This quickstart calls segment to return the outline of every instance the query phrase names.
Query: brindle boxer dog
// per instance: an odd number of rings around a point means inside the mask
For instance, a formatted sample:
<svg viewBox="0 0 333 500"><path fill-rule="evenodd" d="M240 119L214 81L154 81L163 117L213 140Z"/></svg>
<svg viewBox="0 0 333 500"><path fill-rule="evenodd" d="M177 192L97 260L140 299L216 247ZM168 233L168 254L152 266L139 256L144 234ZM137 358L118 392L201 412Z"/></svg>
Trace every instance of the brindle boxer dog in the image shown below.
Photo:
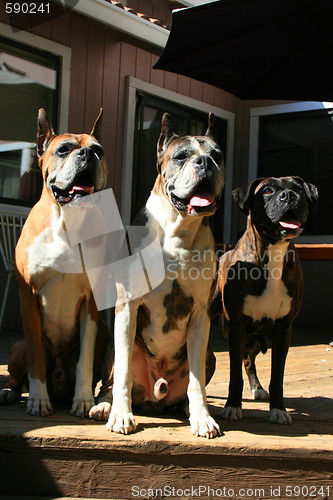
<svg viewBox="0 0 333 500"><path fill-rule="evenodd" d="M72 201L106 188L107 170L102 147L98 141L101 122L99 115L90 134L55 134L44 110L40 108L38 116L37 150L43 177L43 188L40 200L32 209L25 223L17 245L15 255L16 273L19 285L21 312L25 339L14 346L9 363L10 380L0 394L0 404L12 402L21 395L23 384L27 383L29 390L27 410L31 415L49 415L53 411L50 399L62 399L74 396L71 413L77 416L85 416L94 404L92 386L100 377L98 373L108 340L106 329L99 321L99 316L87 276L84 272L75 271L70 265L67 272L62 272L62 265L81 262L79 254L70 246L64 223L62 207Z"/></svg>
<svg viewBox="0 0 333 500"><path fill-rule="evenodd" d="M298 257L294 245L294 240L302 231L309 213L317 202L318 194L315 186L307 183L298 177L283 177L279 178L261 178L254 180L247 188L239 188L233 191L234 198L239 207L248 215L246 231L234 249L223 255L220 260L219 275L219 284L222 295L224 318L224 327L228 332L230 363L230 376L229 395L222 415L224 419L237 420L242 418L241 405L243 385L242 368L243 359L254 398L260 400L270 400L270 422L282 424L291 424L292 420L285 407L283 399L283 382L285 362L290 343L292 323L300 307L302 292L302 273ZM257 377L255 361L257 355L260 351L266 353L269 340L272 344L272 367L269 394L263 389Z"/></svg>
<svg viewBox="0 0 333 500"><path fill-rule="evenodd" d="M207 218L215 212L217 199L224 185L223 154L213 138L213 115L209 115L209 125L205 136L191 136L179 137L172 131L169 114L164 114L162 121L162 129L158 144L158 176L143 213L144 223L158 235L162 249L165 267L165 276L161 284L144 296L116 306L115 329L115 358L110 380L113 384L113 401L111 413L109 403L99 403L89 414L95 419L108 418L107 428L111 431L127 434L134 431L136 426L132 412L132 405L151 410L161 411L184 402L188 395L191 432L211 439L220 433L219 426L209 414L206 401L205 386L214 372L215 360L213 353L207 349L210 324L208 308L213 288L216 267L214 242ZM127 293L120 282L118 289L120 298Z"/></svg>

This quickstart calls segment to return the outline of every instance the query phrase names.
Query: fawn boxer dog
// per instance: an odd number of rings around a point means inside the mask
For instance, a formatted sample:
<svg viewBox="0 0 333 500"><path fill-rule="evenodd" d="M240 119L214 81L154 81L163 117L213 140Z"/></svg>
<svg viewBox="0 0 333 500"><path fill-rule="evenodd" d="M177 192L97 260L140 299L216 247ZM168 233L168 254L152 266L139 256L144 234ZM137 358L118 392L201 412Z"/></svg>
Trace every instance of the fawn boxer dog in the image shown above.
<svg viewBox="0 0 333 500"><path fill-rule="evenodd" d="M102 109L90 134L55 134L44 110L40 109L38 115L37 152L43 179L43 188L40 200L32 209L24 225L15 253L16 273L19 285L20 303L25 339L14 346L9 363L10 380L0 394L0 403L12 402L21 395L23 385L28 378L29 396L26 410L32 415L48 416L53 411L49 396L59 398L74 394L71 413L77 416L84 416L94 404L92 389L94 358L95 354L95 367L99 366L105 350L107 335L104 327L99 321L99 316L86 273L74 271L71 265L78 257L69 243L64 224L62 207L72 201L105 188L107 179L107 169L102 147L98 141L101 122ZM62 271L62 265L70 263L66 273ZM96 337L98 346L95 353Z"/></svg>
<svg viewBox="0 0 333 500"><path fill-rule="evenodd" d="M219 434L219 426L209 414L206 400L205 385L214 372L215 358L212 352L207 349L210 324L208 310L213 291L216 268L214 242L207 218L215 212L217 199L224 185L224 170L221 150L213 138L213 115L209 114L207 135L180 137L173 132L169 115L164 113L158 145L158 175L153 189L141 216L141 222L158 234L164 260L165 276L160 285L142 297L116 305L114 336L115 340L115 357L110 380L113 385L113 397L112 410L109 404L101 402L91 410L90 416L96 419L108 418L107 428L111 431L126 434L133 432L136 426L132 412L132 404L145 410L158 411L180 404L188 395L191 432L196 435L212 438ZM122 283L118 283L118 297L128 294Z"/></svg>
<svg viewBox="0 0 333 500"><path fill-rule="evenodd" d="M234 249L223 255L220 260L219 273L219 286L222 294L224 327L228 334L230 363L230 374L229 395L222 415L224 419L237 420L242 418L241 405L243 385L242 366L243 360L254 398L260 400L270 400L270 422L282 424L291 424L292 420L285 407L283 399L283 382L285 362L290 343L292 323L300 307L302 294L302 272L293 241L302 231L309 213L317 202L318 194L315 186L305 182L299 177L257 178L247 187L234 190L233 197L242 211L248 214L246 231ZM257 377L255 361L257 355L260 351L266 353L269 340L272 344L272 366L269 393L263 389Z"/></svg>

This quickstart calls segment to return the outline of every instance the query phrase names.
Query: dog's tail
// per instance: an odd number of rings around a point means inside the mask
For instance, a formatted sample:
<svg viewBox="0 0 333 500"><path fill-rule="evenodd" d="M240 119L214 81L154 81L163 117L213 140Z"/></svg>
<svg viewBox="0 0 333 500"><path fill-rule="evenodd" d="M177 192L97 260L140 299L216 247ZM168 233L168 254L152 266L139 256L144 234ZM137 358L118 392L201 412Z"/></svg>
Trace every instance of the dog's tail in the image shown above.
<svg viewBox="0 0 333 500"><path fill-rule="evenodd" d="M218 282L211 302L209 308L209 315L211 320L212 320L222 313L222 294Z"/></svg>

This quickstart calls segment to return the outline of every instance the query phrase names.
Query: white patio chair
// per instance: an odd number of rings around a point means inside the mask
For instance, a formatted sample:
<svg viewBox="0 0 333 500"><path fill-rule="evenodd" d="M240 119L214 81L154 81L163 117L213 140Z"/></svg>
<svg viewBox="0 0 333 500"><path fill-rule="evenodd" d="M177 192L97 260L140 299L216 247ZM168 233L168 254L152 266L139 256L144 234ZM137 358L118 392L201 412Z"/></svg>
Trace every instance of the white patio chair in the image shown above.
<svg viewBox="0 0 333 500"><path fill-rule="evenodd" d="M25 213L20 213L20 209L16 210L14 206L12 210L8 209L4 210L0 209L0 251L3 261L5 270L7 274L6 282L5 284L3 298L0 311L0 331L2 328L2 322L8 295L11 278L14 273L14 252L17 241L21 233L23 225L27 217L28 211L27 209Z"/></svg>

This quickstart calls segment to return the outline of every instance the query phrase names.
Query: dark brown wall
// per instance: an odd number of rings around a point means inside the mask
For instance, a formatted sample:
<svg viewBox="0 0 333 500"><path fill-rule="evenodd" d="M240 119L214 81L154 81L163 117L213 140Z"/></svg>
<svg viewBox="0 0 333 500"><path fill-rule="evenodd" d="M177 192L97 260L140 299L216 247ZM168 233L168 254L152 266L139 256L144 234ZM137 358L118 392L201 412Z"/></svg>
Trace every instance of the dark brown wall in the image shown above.
<svg viewBox="0 0 333 500"><path fill-rule="evenodd" d="M69 119L68 132L89 132L101 106L104 108L102 135L101 141L104 147L109 168L109 187L113 187L118 203L120 203L124 138L126 87L126 80L129 75L155 85L230 111L234 111L235 99L223 91L183 76L152 69L161 51L143 44L106 26L74 13L70 12L47 23L35 26L31 25L26 31L64 45L71 48L71 61ZM170 24L171 19L168 4L158 0L130 0L127 5L151 17L159 18ZM11 295L4 324L10 328L18 328L13 319L18 317L15 304L18 300ZM9 23L2 4L0 8L0 21ZM0 300L3 287L0 284Z"/></svg>
<svg viewBox="0 0 333 500"><path fill-rule="evenodd" d="M225 92L209 85L167 72L152 69L153 64L157 61L156 48L144 47L134 39L130 39L104 25L98 23L71 12L47 23L33 27L29 31L38 35L70 47L72 51L71 68L69 118L69 132L89 132L100 107L104 107L102 142L105 149L109 167L109 186L113 188L119 202L120 200L121 176L124 130L126 87L126 77L130 75L144 81L227 110L234 111L235 99ZM142 1L138 0L131 0L130 6L136 9L133 4L138 3L137 10L159 18L163 11L158 9L163 4L157 0ZM7 16L0 14L0 21L8 22ZM165 8L164 17L169 12Z"/></svg>

